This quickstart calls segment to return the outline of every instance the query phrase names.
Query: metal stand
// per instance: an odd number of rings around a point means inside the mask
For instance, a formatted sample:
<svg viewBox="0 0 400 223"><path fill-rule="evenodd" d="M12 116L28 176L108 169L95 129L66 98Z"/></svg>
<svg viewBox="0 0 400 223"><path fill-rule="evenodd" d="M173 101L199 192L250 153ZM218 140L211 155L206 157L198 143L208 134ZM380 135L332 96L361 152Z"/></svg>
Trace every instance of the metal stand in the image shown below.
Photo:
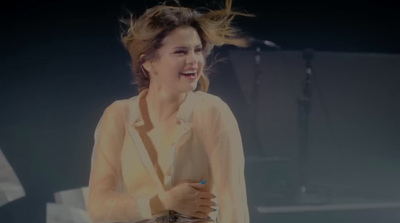
<svg viewBox="0 0 400 223"><path fill-rule="evenodd" d="M298 203L311 204L328 203L329 201L328 196L324 192L315 190L314 191L309 189L308 180L308 175L309 133L309 125L310 115L312 107L312 90L311 85L313 77L313 72L311 64L311 60L313 59L313 51L310 49L305 49L303 56L306 62L306 74L305 79L303 83L302 90L302 96L298 100L298 114L299 148L299 154L298 169L299 173L298 180L298 185L296 189L295 202Z"/></svg>
<svg viewBox="0 0 400 223"><path fill-rule="evenodd" d="M256 48L255 55L255 69L253 82L252 87L253 85L252 93L251 91L249 102L248 100L249 108L249 136L250 138L251 148L256 148L256 151L257 155L263 156L264 154L258 131L257 125L258 109L258 96L259 92L258 92L260 81L259 82L259 77L261 73L260 64L260 55L261 49L258 45Z"/></svg>
<svg viewBox="0 0 400 223"><path fill-rule="evenodd" d="M249 148L256 148L255 151L257 156L264 156L265 154L264 150L262 149L262 145L258 131L257 125L258 109L258 101L259 91L258 93L260 82L259 77L262 72L260 66L261 55L260 54L262 48L266 49L267 48L275 50L281 50L280 46L271 41L265 40L256 39L251 37L249 41L255 48L255 62L254 77L252 85L253 86L252 91L248 100L247 103L249 107L249 114L248 112L249 120L248 131L249 135L247 138L249 141L249 145L248 143Z"/></svg>

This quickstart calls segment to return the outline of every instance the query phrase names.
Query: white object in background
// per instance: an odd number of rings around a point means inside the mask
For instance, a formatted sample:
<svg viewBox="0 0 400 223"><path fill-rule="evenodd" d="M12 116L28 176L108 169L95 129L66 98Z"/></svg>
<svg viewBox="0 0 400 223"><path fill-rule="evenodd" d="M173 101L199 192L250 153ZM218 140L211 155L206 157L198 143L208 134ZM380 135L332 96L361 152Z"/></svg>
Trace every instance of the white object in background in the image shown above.
<svg viewBox="0 0 400 223"><path fill-rule="evenodd" d="M47 203L46 208L46 223L92 223L86 211L79 208L71 207L66 205L60 204L51 203Z"/></svg>
<svg viewBox="0 0 400 223"><path fill-rule="evenodd" d="M0 207L8 203L25 196L25 192L17 176L4 155L0 148Z"/></svg>
<svg viewBox="0 0 400 223"><path fill-rule="evenodd" d="M91 221L86 210L87 199L88 191L88 187L82 187L78 188L69 190L61 191L54 193L55 201L57 203L47 203L46 218L46 223L91 223Z"/></svg>
<svg viewBox="0 0 400 223"><path fill-rule="evenodd" d="M87 199L88 191L88 187L82 187L80 188L62 191L54 193L55 201L55 203L64 205L76 208L79 208L83 210L86 210Z"/></svg>

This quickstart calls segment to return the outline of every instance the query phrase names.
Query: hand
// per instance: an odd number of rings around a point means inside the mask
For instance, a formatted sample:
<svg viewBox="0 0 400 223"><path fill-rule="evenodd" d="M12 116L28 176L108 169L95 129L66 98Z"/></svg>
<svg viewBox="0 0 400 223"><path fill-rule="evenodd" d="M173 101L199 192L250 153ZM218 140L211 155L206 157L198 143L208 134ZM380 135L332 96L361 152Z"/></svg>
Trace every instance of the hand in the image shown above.
<svg viewBox="0 0 400 223"><path fill-rule="evenodd" d="M216 197L214 195L206 191L205 190L205 185L198 183L184 183L178 185L174 187L168 191L160 195L160 199L163 204L167 210L173 210L182 214L194 217L201 218L207 218L209 213L215 209L210 207L216 205L211 199Z"/></svg>

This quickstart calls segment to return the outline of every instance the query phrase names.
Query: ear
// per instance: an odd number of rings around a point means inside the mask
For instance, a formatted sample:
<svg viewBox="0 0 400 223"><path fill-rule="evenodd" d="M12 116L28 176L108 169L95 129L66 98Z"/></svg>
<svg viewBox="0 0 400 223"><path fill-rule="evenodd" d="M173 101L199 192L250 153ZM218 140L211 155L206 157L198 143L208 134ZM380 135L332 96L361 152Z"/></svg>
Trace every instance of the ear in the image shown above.
<svg viewBox="0 0 400 223"><path fill-rule="evenodd" d="M141 54L140 56L140 60L143 67L148 73L150 73L152 66L151 67L151 62L147 60L145 62L143 58L144 58L144 54Z"/></svg>

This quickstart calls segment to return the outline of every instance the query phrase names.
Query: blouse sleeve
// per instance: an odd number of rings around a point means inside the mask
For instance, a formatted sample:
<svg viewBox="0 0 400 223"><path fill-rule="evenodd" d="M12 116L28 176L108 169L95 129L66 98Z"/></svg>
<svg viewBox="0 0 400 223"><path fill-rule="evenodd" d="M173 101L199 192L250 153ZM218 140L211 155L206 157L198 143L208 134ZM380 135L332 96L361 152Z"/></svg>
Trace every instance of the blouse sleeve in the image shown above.
<svg viewBox="0 0 400 223"><path fill-rule="evenodd" d="M245 178L244 173L244 167L245 163L241 137L237 122L232 112L226 103L219 99L218 105L211 114L210 120L212 120L211 129L208 142L209 158L211 173L214 184L214 188L219 206L219 214L217 218L219 223L249 223L249 218Z"/></svg>
<svg viewBox="0 0 400 223"><path fill-rule="evenodd" d="M89 215L93 222L120 222L139 221L151 218L150 197L137 197L118 191L121 180L121 162L120 155L125 133L124 122L125 116L122 107L115 102L104 111L95 131L95 141L93 151L90 177L89 184L89 192L87 208Z"/></svg>

